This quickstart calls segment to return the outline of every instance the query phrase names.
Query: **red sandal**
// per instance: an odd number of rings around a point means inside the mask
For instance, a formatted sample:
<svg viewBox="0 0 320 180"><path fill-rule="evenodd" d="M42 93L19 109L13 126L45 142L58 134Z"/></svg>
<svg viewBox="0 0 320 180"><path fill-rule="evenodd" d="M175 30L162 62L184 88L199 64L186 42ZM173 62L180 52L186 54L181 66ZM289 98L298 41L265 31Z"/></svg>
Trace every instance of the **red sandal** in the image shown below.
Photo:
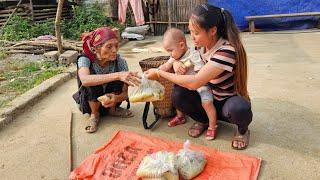
<svg viewBox="0 0 320 180"><path fill-rule="evenodd" d="M182 124L184 124L186 121L184 117L180 117L176 116L175 117L171 119L168 123L169 128L170 127L172 127Z"/></svg>
<svg viewBox="0 0 320 180"><path fill-rule="evenodd" d="M216 134L217 124L214 128L210 128L210 126L207 130L205 138L208 140L214 140L216 136Z"/></svg>

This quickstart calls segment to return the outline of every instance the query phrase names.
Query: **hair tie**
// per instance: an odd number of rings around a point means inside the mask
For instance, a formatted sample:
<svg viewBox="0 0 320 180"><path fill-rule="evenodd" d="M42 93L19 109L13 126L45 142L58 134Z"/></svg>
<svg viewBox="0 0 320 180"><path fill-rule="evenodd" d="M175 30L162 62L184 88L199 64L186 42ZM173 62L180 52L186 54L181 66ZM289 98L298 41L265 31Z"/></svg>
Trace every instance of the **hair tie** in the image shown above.
<svg viewBox="0 0 320 180"><path fill-rule="evenodd" d="M202 4L201 6L207 11L208 11L208 8L206 4Z"/></svg>

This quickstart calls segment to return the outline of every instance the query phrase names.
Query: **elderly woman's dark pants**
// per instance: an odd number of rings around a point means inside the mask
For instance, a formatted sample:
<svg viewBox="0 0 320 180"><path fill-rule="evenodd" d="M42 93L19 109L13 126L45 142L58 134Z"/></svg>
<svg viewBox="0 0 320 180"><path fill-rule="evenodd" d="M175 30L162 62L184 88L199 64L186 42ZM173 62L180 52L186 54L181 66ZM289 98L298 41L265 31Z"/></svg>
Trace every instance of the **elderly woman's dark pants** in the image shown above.
<svg viewBox="0 0 320 180"><path fill-rule="evenodd" d="M218 120L225 121L237 125L240 133L243 134L248 130L248 127L252 120L251 104L241 96L233 96L225 100L221 101L214 100L214 105L217 112L217 116ZM209 123L208 118L205 111L202 106L200 97L197 91L193 91L177 85L175 85L172 95L173 102L173 106L196 121L203 123Z"/></svg>
<svg viewBox="0 0 320 180"><path fill-rule="evenodd" d="M96 86L84 87L84 90L88 101L93 101L97 102L97 98L104 95L108 93L113 93L118 94L122 93L122 90L124 83L120 81L115 81L108 83L106 87L104 87L101 85ZM101 115L105 115L107 113L107 109L101 106L100 107L99 111ZM117 107L118 107L122 104L118 102Z"/></svg>

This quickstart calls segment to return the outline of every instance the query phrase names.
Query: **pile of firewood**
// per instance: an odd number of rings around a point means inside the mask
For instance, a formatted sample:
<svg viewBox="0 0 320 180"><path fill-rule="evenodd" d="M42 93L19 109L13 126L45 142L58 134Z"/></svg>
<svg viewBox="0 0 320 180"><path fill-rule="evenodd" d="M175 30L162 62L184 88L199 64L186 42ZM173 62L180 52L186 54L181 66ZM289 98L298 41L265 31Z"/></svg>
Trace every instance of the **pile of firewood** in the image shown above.
<svg viewBox="0 0 320 180"><path fill-rule="evenodd" d="M57 44L56 40L38 40L18 41L19 42L7 41L2 40L0 41L1 49L5 51L9 54L19 53L34 54L42 54L49 51L56 51L57 49ZM82 42L80 41L63 40L62 43L63 50L75 50L79 52L83 51L82 50Z"/></svg>

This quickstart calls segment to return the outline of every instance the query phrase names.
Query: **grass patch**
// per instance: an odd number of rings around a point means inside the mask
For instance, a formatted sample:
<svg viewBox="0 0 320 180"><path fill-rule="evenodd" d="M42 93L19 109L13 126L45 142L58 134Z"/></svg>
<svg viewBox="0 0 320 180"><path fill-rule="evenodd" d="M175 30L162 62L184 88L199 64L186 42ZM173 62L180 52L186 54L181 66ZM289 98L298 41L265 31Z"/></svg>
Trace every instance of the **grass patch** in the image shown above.
<svg viewBox="0 0 320 180"><path fill-rule="evenodd" d="M7 104L13 99L8 98L10 99L0 100L0 108L7 106Z"/></svg>
<svg viewBox="0 0 320 180"><path fill-rule="evenodd" d="M58 70L47 70L43 72L36 76L36 78L34 80L34 84L37 85L41 84L44 81L60 73L60 71Z"/></svg>
<svg viewBox="0 0 320 180"><path fill-rule="evenodd" d="M0 50L0 59L5 59L8 55L6 51L4 50Z"/></svg>
<svg viewBox="0 0 320 180"><path fill-rule="evenodd" d="M6 70L6 71L0 73L0 76L5 78L7 80L0 83L0 94L3 95L9 94L14 94L19 95L27 91L40 84L44 81L62 72L66 68L60 66L54 62L48 62L44 61L42 62L30 62L23 64L18 65L14 63L8 65L8 67L14 68L10 71ZM7 103L12 100L14 96L6 98L0 99L0 108L6 106Z"/></svg>

